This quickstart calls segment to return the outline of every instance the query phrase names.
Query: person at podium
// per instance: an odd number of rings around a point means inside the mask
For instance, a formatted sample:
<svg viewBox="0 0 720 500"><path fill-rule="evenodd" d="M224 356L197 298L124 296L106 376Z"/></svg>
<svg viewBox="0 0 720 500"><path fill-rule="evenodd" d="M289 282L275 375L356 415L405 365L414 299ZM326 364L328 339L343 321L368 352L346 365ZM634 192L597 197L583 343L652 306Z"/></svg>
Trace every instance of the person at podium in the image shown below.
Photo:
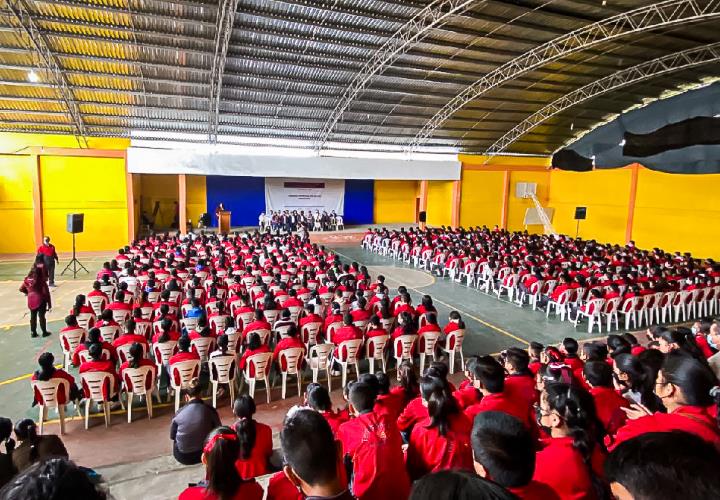
<svg viewBox="0 0 720 500"><path fill-rule="evenodd" d="M218 228L220 225L220 213L225 210L223 203L221 203L223 202L219 203L215 210L215 214L217 221Z"/></svg>

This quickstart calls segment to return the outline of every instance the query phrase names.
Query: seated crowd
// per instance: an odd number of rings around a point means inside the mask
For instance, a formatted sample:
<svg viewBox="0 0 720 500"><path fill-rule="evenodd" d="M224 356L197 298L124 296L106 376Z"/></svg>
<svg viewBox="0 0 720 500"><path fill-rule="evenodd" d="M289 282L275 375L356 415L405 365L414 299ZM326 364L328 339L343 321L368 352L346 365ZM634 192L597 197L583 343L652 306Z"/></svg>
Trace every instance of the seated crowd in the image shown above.
<svg viewBox="0 0 720 500"><path fill-rule="evenodd" d="M154 237L133 243L102 268L90 294L78 297L60 337L68 364L78 364L81 373L110 373L109 393L117 394L131 369L158 367L171 386L181 387L188 403L174 417L171 429L175 457L182 463L204 463L206 477L180 494L182 499L266 499L493 498L563 499L642 498L712 498L720 494L720 478L714 471L720 464L720 429L718 425L720 321L700 320L692 328L649 327L642 344L631 333L582 344L569 337L556 347L537 344L506 349L499 356L475 355L463 359L464 379L456 387L449 377L466 328L458 312L452 312L444 328L429 295L415 308L405 286L393 298L381 275L373 281L363 266L342 263L333 253L296 237L255 233L242 236ZM280 372L288 367L284 351L300 348L304 356L316 345L330 344L330 367L339 370L348 359L352 341L359 341L358 355L374 359L375 339L385 337L398 365L394 383L386 369L361 374L343 387L344 403L334 404L327 386L313 382L304 391L303 404L288 411L280 433L281 459L274 457L271 428L255 420L255 401L251 394L233 398L234 424L223 425L215 409L201 400L208 382L201 361L229 355L248 373L257 354L269 356ZM65 458L36 463L14 478L0 492L2 498L44 498L31 493L38 483L55 481L52 487L84 488L80 481L69 487L64 481L75 466ZM68 383L63 402L90 396L85 383L78 389L71 374L55 368L51 354L40 355L36 380L62 379ZM197 366L183 383L173 365L196 360ZM265 490L254 478L273 473ZM432 358L418 371L414 359L425 356ZM30 462L37 461L36 448L31 442ZM6 449L15 459L7 430Z"/></svg>
<svg viewBox="0 0 720 500"><path fill-rule="evenodd" d="M608 330L613 319L618 326L618 314L625 316L625 328L664 323L667 315L670 321L684 320L713 313L720 308L720 264L711 259L695 259L688 253L669 253L657 248L651 251L638 249L633 242L624 246L598 243L562 235L541 235L486 228L452 229L443 227L423 230L415 228L397 230L368 229L362 244L364 248L395 257L477 287L523 305L526 300L547 310L549 303L564 318L566 312L575 312L574 322L583 317L591 317L602 329L601 320L607 318Z"/></svg>

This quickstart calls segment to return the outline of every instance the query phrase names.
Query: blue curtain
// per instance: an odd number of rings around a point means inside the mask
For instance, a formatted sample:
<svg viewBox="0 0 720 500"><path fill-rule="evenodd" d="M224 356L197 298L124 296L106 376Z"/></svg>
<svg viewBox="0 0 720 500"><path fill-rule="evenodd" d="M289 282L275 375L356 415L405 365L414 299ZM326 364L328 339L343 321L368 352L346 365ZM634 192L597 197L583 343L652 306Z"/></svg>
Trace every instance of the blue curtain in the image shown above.
<svg viewBox="0 0 720 500"><path fill-rule="evenodd" d="M207 176L206 182L207 198L207 209L211 216L213 228L217 226L217 221L214 214L217 206L222 202L226 210L231 211L231 226L256 226L258 222L258 217L260 213L265 211L265 182L263 177L219 176Z"/></svg>
<svg viewBox="0 0 720 500"><path fill-rule="evenodd" d="M370 180L346 180L345 185L344 208L344 223L347 225L353 225L372 224L374 221L374 182L371 178Z"/></svg>

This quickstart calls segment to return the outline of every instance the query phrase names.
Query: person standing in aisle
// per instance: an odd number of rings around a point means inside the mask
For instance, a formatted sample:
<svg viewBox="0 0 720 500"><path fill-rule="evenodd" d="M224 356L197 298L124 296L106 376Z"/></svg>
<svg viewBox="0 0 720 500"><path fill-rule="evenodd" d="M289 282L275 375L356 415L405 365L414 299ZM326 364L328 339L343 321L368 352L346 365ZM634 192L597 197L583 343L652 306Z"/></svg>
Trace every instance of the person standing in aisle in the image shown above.
<svg viewBox="0 0 720 500"><path fill-rule="evenodd" d="M26 278L19 290L27 296L27 304L30 311L30 319L31 337L38 337L37 328L38 316L43 337L48 337L51 333L47 331L45 313L51 309L51 295L41 267L35 267Z"/></svg>
<svg viewBox="0 0 720 500"><path fill-rule="evenodd" d="M46 269L50 287L56 287L54 280L55 276L55 266L59 259L54 245L50 243L50 237L45 235L42 245L37 249L37 254L41 255Z"/></svg>

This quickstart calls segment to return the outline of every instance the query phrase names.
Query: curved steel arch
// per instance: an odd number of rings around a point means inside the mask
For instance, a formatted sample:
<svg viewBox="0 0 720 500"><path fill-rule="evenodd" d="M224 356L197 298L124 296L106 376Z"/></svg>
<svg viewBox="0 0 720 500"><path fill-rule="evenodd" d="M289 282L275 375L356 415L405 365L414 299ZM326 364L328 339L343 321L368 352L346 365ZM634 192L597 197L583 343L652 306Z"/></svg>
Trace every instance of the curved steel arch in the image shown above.
<svg viewBox="0 0 720 500"><path fill-rule="evenodd" d="M219 120L219 113L222 84L222 80L226 62L228 49L233 29L235 16L239 0L219 0L220 2L218 7L215 42L215 49L212 67L210 75L210 90L208 108L208 141L213 144L217 142L217 132Z"/></svg>
<svg viewBox="0 0 720 500"><path fill-rule="evenodd" d="M489 155L486 162L494 156L503 152L514 142L535 127L559 113L573 106L611 91L621 88L671 72L708 63L720 61L720 42L689 49L658 58L624 69L593 82L557 99L531 115L507 132L482 154Z"/></svg>
<svg viewBox="0 0 720 500"><path fill-rule="evenodd" d="M337 123L353 101L376 74L380 73L432 29L441 25L450 17L464 11L478 0L435 0L430 4L426 6L395 32L391 38L383 44L363 66L346 89L328 118L317 141L316 149L321 149L327 141Z"/></svg>
<svg viewBox="0 0 720 500"><path fill-rule="evenodd" d="M720 0L701 1L697 0L666 0L607 18L551 40L505 63L468 87L449 102L431 118L417 134L408 147L409 151L416 149L440 126L449 118L468 103L492 89L525 73L568 55L588 48L594 45L627 35L673 25L677 25L720 16Z"/></svg>

